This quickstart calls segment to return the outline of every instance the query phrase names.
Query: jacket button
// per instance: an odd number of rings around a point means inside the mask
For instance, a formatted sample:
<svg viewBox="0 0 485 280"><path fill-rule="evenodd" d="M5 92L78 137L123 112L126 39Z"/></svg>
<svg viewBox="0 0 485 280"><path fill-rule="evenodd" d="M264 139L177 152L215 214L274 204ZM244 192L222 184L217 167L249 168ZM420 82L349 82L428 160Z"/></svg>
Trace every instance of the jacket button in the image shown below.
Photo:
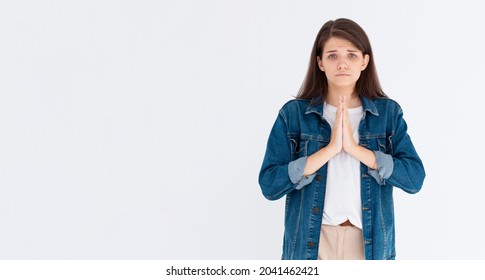
<svg viewBox="0 0 485 280"><path fill-rule="evenodd" d="M316 178L316 182L317 180L318 182L322 180L322 176L321 175L318 175L314 178Z"/></svg>
<svg viewBox="0 0 485 280"><path fill-rule="evenodd" d="M308 243L308 247L310 248L314 248L315 247L315 243L311 241L309 242Z"/></svg>
<svg viewBox="0 0 485 280"><path fill-rule="evenodd" d="M319 208L317 207L313 207L312 210L313 215L314 214L318 214L319 212Z"/></svg>

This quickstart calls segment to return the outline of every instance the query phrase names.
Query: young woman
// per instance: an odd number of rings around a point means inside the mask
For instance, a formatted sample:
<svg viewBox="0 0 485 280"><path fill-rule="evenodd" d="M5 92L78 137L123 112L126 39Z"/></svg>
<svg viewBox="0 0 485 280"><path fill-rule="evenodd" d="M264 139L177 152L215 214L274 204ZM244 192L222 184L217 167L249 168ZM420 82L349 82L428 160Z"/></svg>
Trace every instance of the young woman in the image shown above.
<svg viewBox="0 0 485 280"><path fill-rule="evenodd" d="M372 49L366 33L359 25L348 19L338 19L324 24L315 40L306 77L296 99L287 102L281 109L271 131L259 177L259 182L264 196L271 201L286 196L284 241L282 259L395 259L395 235L392 191L395 186L409 193L416 193L421 189L425 176L424 167L411 141L401 107L394 101L388 98L381 89L374 63Z"/></svg>

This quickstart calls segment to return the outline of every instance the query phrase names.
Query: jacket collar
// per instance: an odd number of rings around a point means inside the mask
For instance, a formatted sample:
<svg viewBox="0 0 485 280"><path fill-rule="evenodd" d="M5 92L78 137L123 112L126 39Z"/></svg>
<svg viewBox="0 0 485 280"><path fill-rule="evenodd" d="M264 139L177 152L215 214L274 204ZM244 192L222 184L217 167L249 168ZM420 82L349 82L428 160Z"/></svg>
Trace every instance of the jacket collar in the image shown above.
<svg viewBox="0 0 485 280"><path fill-rule="evenodd" d="M323 96L319 95L311 99L310 104L307 109L306 108L305 114L314 113L318 114L321 117L323 117L323 111L324 109L322 97ZM360 96L364 113L367 111L372 114L376 116L380 116L379 115L378 111L373 101L370 99L363 96Z"/></svg>

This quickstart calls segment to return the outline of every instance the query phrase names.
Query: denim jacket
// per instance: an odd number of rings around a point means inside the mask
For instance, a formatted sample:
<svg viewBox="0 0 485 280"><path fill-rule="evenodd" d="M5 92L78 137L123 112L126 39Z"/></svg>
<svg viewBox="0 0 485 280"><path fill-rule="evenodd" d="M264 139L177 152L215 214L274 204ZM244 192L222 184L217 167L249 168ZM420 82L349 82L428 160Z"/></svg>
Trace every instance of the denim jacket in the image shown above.
<svg viewBox="0 0 485 280"><path fill-rule="evenodd" d="M276 200L286 195L285 212L285 226L282 259L317 259L327 174L327 164L323 165L318 171L309 176L302 176L307 157L330 143L331 127L323 117L323 104L321 96L310 100L295 99L288 102L282 107L271 131L259 176L259 183L265 197L270 200ZM401 107L393 100L387 98L369 99L361 96L364 115L359 125L359 145L375 152L378 169L374 171L361 163L360 167L361 181L362 219L365 259L395 259L395 234L393 202L393 188L397 187L408 193L416 193L421 189L425 176L424 168L408 134Z"/></svg>

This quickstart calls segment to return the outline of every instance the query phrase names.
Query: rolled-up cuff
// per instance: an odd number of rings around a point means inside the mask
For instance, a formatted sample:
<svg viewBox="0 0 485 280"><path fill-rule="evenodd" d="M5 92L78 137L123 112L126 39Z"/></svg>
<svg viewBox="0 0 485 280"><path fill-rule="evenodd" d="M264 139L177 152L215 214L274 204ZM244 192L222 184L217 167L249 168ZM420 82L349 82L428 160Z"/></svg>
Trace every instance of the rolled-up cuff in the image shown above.
<svg viewBox="0 0 485 280"><path fill-rule="evenodd" d="M389 155L379 151L374 151L374 153L376 158L376 162L378 167L377 170L369 170L368 173L381 185L385 185L385 180L388 179L391 175L393 171L394 166L394 162L392 156Z"/></svg>
<svg viewBox="0 0 485 280"><path fill-rule="evenodd" d="M293 161L288 164L288 171L290 179L293 184L295 184L295 189L299 190L300 189L312 182L316 174L315 173L308 176L303 176L304 169L306 165L307 157L305 156L306 157L301 157Z"/></svg>

